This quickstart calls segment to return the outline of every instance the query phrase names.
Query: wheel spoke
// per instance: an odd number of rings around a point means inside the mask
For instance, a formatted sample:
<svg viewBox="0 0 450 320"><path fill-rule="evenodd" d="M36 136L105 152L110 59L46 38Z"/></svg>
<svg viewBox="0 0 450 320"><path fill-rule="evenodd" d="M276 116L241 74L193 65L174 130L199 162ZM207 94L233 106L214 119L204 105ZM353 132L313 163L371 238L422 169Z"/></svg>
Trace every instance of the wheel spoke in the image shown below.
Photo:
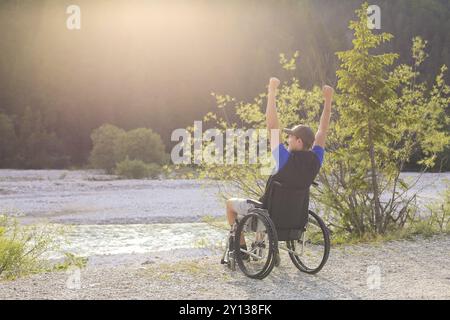
<svg viewBox="0 0 450 320"><path fill-rule="evenodd" d="M242 219L237 228L236 238L240 242L235 246L237 251L236 260L241 269L248 277L260 279L268 275L273 267L273 247L272 245L273 241L269 224L263 216L256 214L250 214ZM239 244L245 242L245 246L244 248Z"/></svg>
<svg viewBox="0 0 450 320"><path fill-rule="evenodd" d="M295 241L291 241L287 244L290 251L289 255L294 263L301 271L311 273L317 273L322 268L328 257L329 251L329 240L326 228L322 221L315 215L310 215L308 223L305 230L299 240Z"/></svg>

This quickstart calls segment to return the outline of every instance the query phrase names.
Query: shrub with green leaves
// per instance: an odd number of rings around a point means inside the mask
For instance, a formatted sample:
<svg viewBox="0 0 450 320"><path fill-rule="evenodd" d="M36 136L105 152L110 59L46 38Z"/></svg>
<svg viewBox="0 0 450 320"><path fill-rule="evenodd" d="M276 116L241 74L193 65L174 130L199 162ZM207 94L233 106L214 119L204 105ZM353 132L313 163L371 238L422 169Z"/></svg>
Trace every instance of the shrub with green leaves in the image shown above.
<svg viewBox="0 0 450 320"><path fill-rule="evenodd" d="M44 272L61 271L69 269L71 267L83 268L87 265L88 258L78 256L69 252L65 252L61 251L61 243L65 242L64 233L66 229L44 224L27 226L23 226L18 224L17 220L6 215L0 215L0 279L12 280L18 277L34 273ZM61 261L53 261L49 259L49 254L57 254L62 253L64 257Z"/></svg>
<svg viewBox="0 0 450 320"><path fill-rule="evenodd" d="M64 259L60 262L59 262L52 266L51 270L54 271L64 271L69 269L73 267L81 269L86 267L89 258L85 257L78 256L74 254L66 252L65 254L64 252Z"/></svg>
<svg viewBox="0 0 450 320"><path fill-rule="evenodd" d="M447 189L443 192L441 200L430 204L427 207L429 214L425 221L430 225L431 225L433 230L436 230L441 233L445 233L450 234L450 183L447 181Z"/></svg>
<svg viewBox="0 0 450 320"><path fill-rule="evenodd" d="M108 173L112 173L119 158L119 154L117 150L118 146L118 141L127 134L124 130L110 124L106 124L96 129L92 132L91 137L93 144L93 148L90 155L90 162L94 168L103 169Z"/></svg>
<svg viewBox="0 0 450 320"><path fill-rule="evenodd" d="M27 274L41 271L48 267L44 255L50 251L57 249L57 245L53 238L52 233L46 227L32 226L19 226L17 222L5 215L0 215L0 278L12 279Z"/></svg>
<svg viewBox="0 0 450 320"><path fill-rule="evenodd" d="M127 132L110 124L106 124L94 130L91 136L93 143L93 148L91 152L90 161L94 168L104 169L109 174L119 170L121 176L132 177L136 176L140 177L155 176L156 171L160 172L158 165L162 165L167 162L168 156L165 152L165 147L160 136L150 129L142 128L135 129ZM135 160L141 162L129 162L129 160ZM143 164L152 164L147 166Z"/></svg>
<svg viewBox="0 0 450 320"><path fill-rule="evenodd" d="M157 178L161 171L162 170L160 166L154 163L148 164L140 160L131 160L127 158L116 165L115 173L120 176L125 178L132 179L155 178Z"/></svg>
<svg viewBox="0 0 450 320"><path fill-rule="evenodd" d="M160 136L158 134L147 128L139 128L127 132L124 135L120 136L116 144L117 161L121 161L127 158L134 160L140 160L146 163L155 163L161 165L167 161L167 156L165 152L165 147Z"/></svg>
<svg viewBox="0 0 450 320"><path fill-rule="evenodd" d="M158 178L163 171L163 168L159 165L155 163L149 163L145 165L147 165L147 169L148 177L152 179L154 179Z"/></svg>
<svg viewBox="0 0 450 320"><path fill-rule="evenodd" d="M376 33L367 27L367 2L357 13L359 19L350 23L350 29L354 32L353 48L337 54L341 64L338 73L338 94L336 104L336 117L328 145L329 154L325 165L320 174L320 181L323 187L317 198L318 202L337 222L341 231L359 235L370 234L382 234L404 227L406 223L416 212L416 201L418 194L412 191L412 186L421 180L408 181L399 175L415 153L421 153L422 157L418 162L426 170L434 166L437 154L442 151L450 142L450 136L446 128L450 122L446 114L450 102L450 88L443 79L448 67L443 66L432 85L420 81L420 67L426 59L426 42L417 36L413 41L412 50L412 65L401 64L395 65L398 55L394 53L379 53L382 45L390 41L394 35L386 33Z"/></svg>

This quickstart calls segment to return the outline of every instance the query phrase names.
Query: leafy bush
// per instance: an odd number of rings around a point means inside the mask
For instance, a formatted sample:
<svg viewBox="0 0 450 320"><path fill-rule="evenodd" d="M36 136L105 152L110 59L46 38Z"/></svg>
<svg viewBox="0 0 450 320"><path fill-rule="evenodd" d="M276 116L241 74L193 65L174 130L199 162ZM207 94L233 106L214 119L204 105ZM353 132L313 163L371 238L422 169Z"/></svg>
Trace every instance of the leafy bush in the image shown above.
<svg viewBox="0 0 450 320"><path fill-rule="evenodd" d="M433 230L436 230L441 233L445 233L450 234L450 185L447 181L447 187L443 194L442 201L438 201L427 206L430 214L425 221L431 226Z"/></svg>
<svg viewBox="0 0 450 320"><path fill-rule="evenodd" d="M350 22L350 28L354 34L353 46L350 50L337 53L340 63L340 68L337 72L339 94L336 100L336 120L331 129L328 144L329 156L319 176L322 187L317 196L317 201L329 215L332 223L347 232L362 236L366 234L385 234L403 228L416 212L417 193L412 188L416 182L409 182L400 175L406 164L418 150L422 153L422 158L418 161L426 170L434 166L437 154L442 151L450 141L450 136L444 128L448 123L448 119L445 115L450 101L450 88L444 80L447 69L444 65L432 85L426 82L422 82L419 71L427 56L425 50L427 42L418 37L413 39L411 65L395 63L399 56L393 53L374 54L384 43L388 43L393 36L387 33L375 33L367 27L367 3L357 11L359 20Z"/></svg>
<svg viewBox="0 0 450 320"><path fill-rule="evenodd" d="M154 178L158 177L158 176L161 171L161 167L154 163L147 164L140 160L131 160L127 158L116 165L115 173L120 176L125 178L132 179Z"/></svg>
<svg viewBox="0 0 450 320"><path fill-rule="evenodd" d="M63 271L67 270L72 267L79 268L79 269L83 268L87 265L88 259L88 258L75 255L71 253L64 253L64 260L60 262L55 264L51 269L53 271Z"/></svg>
<svg viewBox="0 0 450 320"><path fill-rule="evenodd" d="M46 268L46 261L43 256L49 251L57 249L54 241L51 232L45 228L35 226L27 227L22 227L18 225L17 221L13 220L5 215L0 215L0 278L12 279L27 274L41 271Z"/></svg>
<svg viewBox="0 0 450 320"><path fill-rule="evenodd" d="M91 138L93 142L93 148L90 157L90 161L93 167L106 170L107 173L112 173L118 159L117 146L119 139L125 135L125 131L115 126L108 124L106 124L94 130L91 135Z"/></svg>
<svg viewBox="0 0 450 320"><path fill-rule="evenodd" d="M64 229L52 227L48 225L20 226L15 219L11 218L6 215L0 215L0 279L6 279L11 280L24 275L41 272L63 271L73 267L82 268L86 266L88 259L84 257L80 257L68 252L61 252L65 255L63 260L54 264L47 258L47 254L51 252L55 253L60 252L60 243L66 239L60 237L64 235Z"/></svg>
<svg viewBox="0 0 450 320"><path fill-rule="evenodd" d="M140 160L146 163L151 163L162 164L167 160L166 158L165 147L160 136L152 131L151 129L145 128L139 128L130 131L120 137L117 142L116 149L118 160L121 161L128 157L133 160Z"/></svg>
<svg viewBox="0 0 450 320"><path fill-rule="evenodd" d="M148 177L152 179L157 179L163 170L161 166L155 163L150 163L148 164L147 165L147 169Z"/></svg>
<svg viewBox="0 0 450 320"><path fill-rule="evenodd" d="M150 129L144 128L135 129L127 132L108 123L93 131L91 136L93 143L93 148L91 154L90 161L93 167L106 170L109 174L113 172L115 168L122 172L129 172L125 175L119 174L128 177L134 177L133 171L139 177L155 176L155 172L160 173L160 168L153 165L146 168L146 164L154 163L157 165L161 165L167 161L167 155L165 152L165 147L160 136ZM126 159L138 160L143 163L131 163ZM126 161L119 168L118 163Z"/></svg>

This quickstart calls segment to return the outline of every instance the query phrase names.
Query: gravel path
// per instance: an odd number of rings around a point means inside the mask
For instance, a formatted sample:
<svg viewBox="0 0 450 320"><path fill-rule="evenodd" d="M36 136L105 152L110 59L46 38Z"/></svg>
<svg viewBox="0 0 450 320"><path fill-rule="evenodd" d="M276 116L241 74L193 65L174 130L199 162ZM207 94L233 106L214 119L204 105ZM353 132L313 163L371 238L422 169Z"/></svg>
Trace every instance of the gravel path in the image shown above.
<svg viewBox="0 0 450 320"><path fill-rule="evenodd" d="M333 248L328 263L318 276L308 276L297 271L290 261L287 255L282 254L281 267L273 271L269 277L262 281L249 280L240 272L233 273L219 264L219 254L196 258L184 257L176 262L172 259L159 261L150 255L148 262L114 266L91 265L81 271L81 289L67 289L67 282L69 275L64 272L41 274L7 282L0 282L0 299L450 299L450 236L438 236L430 239L418 239L414 241L398 241L381 244L371 244ZM368 285L368 276L371 280L378 269L381 273L379 289L371 289ZM369 284L376 285L377 281L369 282Z"/></svg>

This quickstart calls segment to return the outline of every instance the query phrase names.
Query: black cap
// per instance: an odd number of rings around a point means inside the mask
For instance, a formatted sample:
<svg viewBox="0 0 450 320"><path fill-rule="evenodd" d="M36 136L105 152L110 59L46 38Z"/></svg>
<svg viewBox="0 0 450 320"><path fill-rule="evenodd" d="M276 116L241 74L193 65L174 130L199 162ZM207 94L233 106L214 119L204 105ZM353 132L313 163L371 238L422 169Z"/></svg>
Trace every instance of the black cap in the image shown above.
<svg viewBox="0 0 450 320"><path fill-rule="evenodd" d="M315 139L315 135L313 131L310 127L302 125L299 125L291 129L284 129L283 131L289 134L301 139L303 141L304 147L304 148L308 150L311 149L314 143Z"/></svg>

